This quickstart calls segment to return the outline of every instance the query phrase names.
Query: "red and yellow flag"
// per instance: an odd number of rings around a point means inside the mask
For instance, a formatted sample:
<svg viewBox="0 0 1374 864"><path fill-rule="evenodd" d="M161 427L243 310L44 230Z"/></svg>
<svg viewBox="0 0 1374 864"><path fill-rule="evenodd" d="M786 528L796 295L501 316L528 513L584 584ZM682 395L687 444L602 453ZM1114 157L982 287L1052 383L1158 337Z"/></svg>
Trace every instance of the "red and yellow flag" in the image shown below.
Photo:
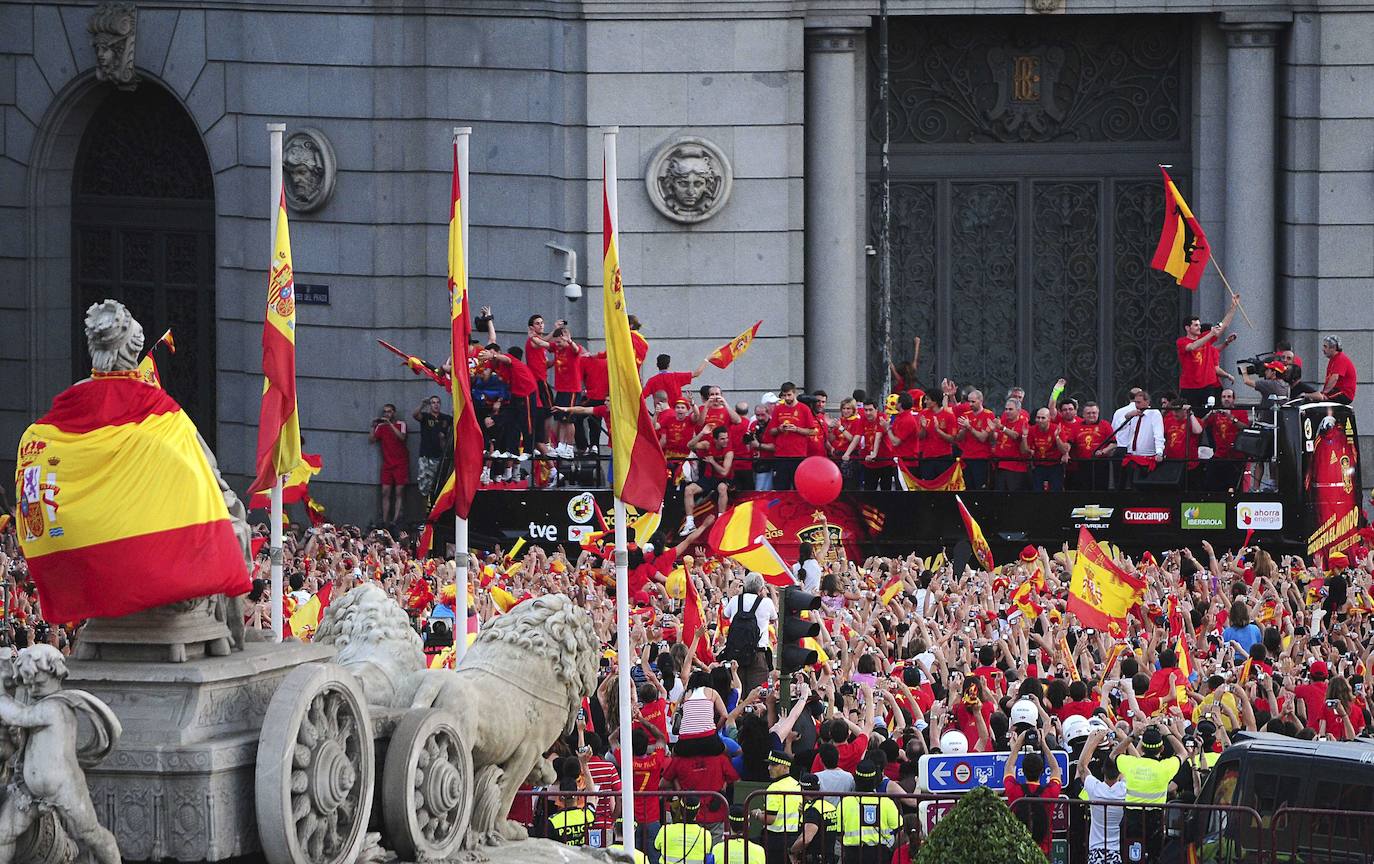
<svg viewBox="0 0 1374 864"><path fill-rule="evenodd" d="M301 460L301 447L296 388L295 339L296 319L294 281L284 188L279 197L275 246L271 258L263 339L263 362L264 380L256 459L256 476L249 488L250 493L271 489L279 476L288 475Z"/></svg>
<svg viewBox="0 0 1374 864"><path fill-rule="evenodd" d="M467 352L470 332L467 274L463 236L462 193L460 178L458 145L454 142L448 254L448 286L451 323L452 392L454 405L454 494L452 504L458 517L467 519L480 480L484 449L483 435L476 418L472 400Z"/></svg>
<svg viewBox="0 0 1374 864"><path fill-rule="evenodd" d="M708 543L714 553L733 559L749 570L761 574L769 584L784 587L794 583L787 566L766 537L770 526L757 501L747 501L727 510L712 526L708 534Z"/></svg>
<svg viewBox="0 0 1374 864"><path fill-rule="evenodd" d="M320 590L307 601L299 605L289 618L291 634L302 641L311 642L331 599L333 582L328 580Z"/></svg>
<svg viewBox="0 0 1374 864"><path fill-rule="evenodd" d="M1139 602L1145 588L1145 581L1137 574L1126 572L1101 547L1086 528L1081 528L1071 579L1067 611L1075 614L1083 625L1113 632L1124 628L1127 613Z"/></svg>
<svg viewBox="0 0 1374 864"><path fill-rule="evenodd" d="M899 573L893 572L891 576L883 586L880 592L880 599L883 606L889 605L896 596L901 593L903 586L903 581Z"/></svg>
<svg viewBox="0 0 1374 864"><path fill-rule="evenodd" d="M140 378L151 385L161 387L160 372L155 359L154 354L158 346L165 345L173 356L176 350L170 327L147 352L140 362L137 368Z"/></svg>
<svg viewBox="0 0 1374 864"><path fill-rule="evenodd" d="M454 507L457 495L455 475L450 473L435 500L419 538L417 556L423 558L429 554L433 538L433 526L444 513Z"/></svg>
<svg viewBox="0 0 1374 864"><path fill-rule="evenodd" d="M685 574L685 598L682 616L682 642L690 646L699 633L700 637L696 649L696 656L702 662L708 664L714 663L716 659L710 644L710 634L706 627L706 618L701 600L693 579L690 574Z"/></svg>
<svg viewBox="0 0 1374 864"><path fill-rule="evenodd" d="M303 453L301 461L283 481L283 503L288 504L308 500L308 485L312 477L320 472L322 465L321 455ZM248 509L265 509L270 507L270 492L264 491L252 494L248 503Z"/></svg>
<svg viewBox="0 0 1374 864"><path fill-rule="evenodd" d="M624 289L618 254L618 216L615 136L609 133L604 136L603 172L603 321L610 389L610 421L617 457L613 460L615 497L642 510L658 512L662 507L667 475L667 466L649 413L641 394L639 375L630 334Z"/></svg>
<svg viewBox="0 0 1374 864"><path fill-rule="evenodd" d="M763 321L760 320L729 342L717 349L707 358L710 363L721 369L727 368L732 362L742 356L751 345Z"/></svg>
<svg viewBox="0 0 1374 864"><path fill-rule="evenodd" d="M1165 216L1160 239L1151 263L1151 268L1169 273L1182 286L1191 290L1197 289L1211 254L1207 239L1200 225L1166 170L1161 166L1164 181L1165 203Z"/></svg>
<svg viewBox="0 0 1374 864"><path fill-rule="evenodd" d="M37 586L45 620L63 623L96 616L112 617L211 594L241 595L251 588L243 553L234 534L228 510L190 419L164 390L144 384L134 371L108 374L69 388L55 399L49 412L28 428L21 439L17 458L18 538Z"/></svg>
<svg viewBox="0 0 1374 864"><path fill-rule="evenodd" d="M909 466L899 459L897 461L899 483L904 491L963 491L966 487L962 469L962 459L956 459L952 465L933 480L923 480L916 476Z"/></svg>
<svg viewBox="0 0 1374 864"><path fill-rule="evenodd" d="M995 565L991 549L984 536L981 528L958 496L956 494L956 502L970 542L974 556L984 570L992 571Z"/></svg>

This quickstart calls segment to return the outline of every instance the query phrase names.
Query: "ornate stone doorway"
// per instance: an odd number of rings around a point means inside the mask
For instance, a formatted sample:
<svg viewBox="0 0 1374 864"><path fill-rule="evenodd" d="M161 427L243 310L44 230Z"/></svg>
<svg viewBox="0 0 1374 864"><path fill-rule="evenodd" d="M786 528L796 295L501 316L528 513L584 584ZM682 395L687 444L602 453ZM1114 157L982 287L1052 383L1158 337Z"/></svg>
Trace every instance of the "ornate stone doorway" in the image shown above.
<svg viewBox="0 0 1374 864"><path fill-rule="evenodd" d="M1130 386L1171 387L1177 384L1173 342L1190 299L1166 276L1148 269L1163 213L1158 163L1170 163L1186 194L1191 145L1192 26L1184 16L1114 16L1108 18L894 19L891 29L892 227L892 346L895 360L909 359L914 335L922 339L919 381L928 384L946 376L981 387L995 409L1012 383L1028 387L1031 405L1042 405L1056 377L1069 378L1069 393L1118 407ZM869 242L876 246L879 113L875 87L870 86L869 165ZM870 322L877 322L877 266L870 258ZM878 381L882 370L870 363L870 381Z"/></svg>
<svg viewBox="0 0 1374 864"><path fill-rule="evenodd" d="M89 375L82 324L85 308L106 296L125 303L142 324L149 346L170 326L178 349L173 358L160 349L157 360L165 388L186 410L213 448L216 428L216 384L213 177L203 144L190 116L167 91L149 81L130 92L109 88L87 124L79 147L72 182L72 292L73 378Z"/></svg>

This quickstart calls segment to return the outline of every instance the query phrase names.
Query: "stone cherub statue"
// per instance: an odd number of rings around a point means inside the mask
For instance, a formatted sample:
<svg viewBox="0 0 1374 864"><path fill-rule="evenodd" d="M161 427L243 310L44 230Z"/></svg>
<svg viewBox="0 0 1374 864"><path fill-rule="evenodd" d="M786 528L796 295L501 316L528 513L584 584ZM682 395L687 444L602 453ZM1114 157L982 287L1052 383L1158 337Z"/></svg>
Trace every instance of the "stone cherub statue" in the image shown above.
<svg viewBox="0 0 1374 864"><path fill-rule="evenodd" d="M96 56L96 75L98 80L111 83L120 89L131 90L136 88L139 78L134 68L136 25L136 9L131 3L105 3L95 9L88 23L88 30L91 36Z"/></svg>
<svg viewBox="0 0 1374 864"><path fill-rule="evenodd" d="M85 332L94 372L132 371L138 368L145 341L143 328L124 305L114 300L107 299L88 307L85 319ZM245 507L220 473L215 455L197 432L197 439L215 478L228 511L247 568L251 570L252 560L250 549L251 534ZM217 605L216 614L228 627L233 648L241 648L244 640L244 628L240 597L224 597Z"/></svg>
<svg viewBox="0 0 1374 864"><path fill-rule="evenodd" d="M0 804L0 864L13 864L19 839L43 812L52 811L75 846L96 864L120 864L121 858L114 836L100 824L82 771L102 761L113 749L123 731L118 719L103 702L82 690L62 691L62 683L68 673L62 654L51 645L41 644L23 649L0 677L0 720L8 734L0 751L7 757L1 776L6 784ZM79 745L79 727L84 717L95 737Z"/></svg>

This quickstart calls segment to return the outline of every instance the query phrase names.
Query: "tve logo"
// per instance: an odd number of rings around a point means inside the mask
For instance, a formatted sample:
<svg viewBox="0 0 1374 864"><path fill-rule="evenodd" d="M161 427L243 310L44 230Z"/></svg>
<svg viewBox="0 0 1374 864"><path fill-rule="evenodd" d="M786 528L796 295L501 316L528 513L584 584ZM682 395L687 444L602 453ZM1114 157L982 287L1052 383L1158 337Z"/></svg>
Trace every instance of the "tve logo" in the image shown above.
<svg viewBox="0 0 1374 864"><path fill-rule="evenodd" d="M1281 502L1244 502L1236 504L1237 527L1242 530L1280 530L1283 526L1283 506Z"/></svg>

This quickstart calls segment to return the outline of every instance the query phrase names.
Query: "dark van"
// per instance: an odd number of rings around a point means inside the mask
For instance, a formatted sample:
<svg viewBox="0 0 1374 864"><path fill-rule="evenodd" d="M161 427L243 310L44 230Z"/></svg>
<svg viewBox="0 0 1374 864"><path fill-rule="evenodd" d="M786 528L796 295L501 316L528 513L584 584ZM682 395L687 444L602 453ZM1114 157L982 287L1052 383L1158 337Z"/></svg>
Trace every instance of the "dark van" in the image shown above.
<svg viewBox="0 0 1374 864"><path fill-rule="evenodd" d="M1187 846L1192 845L1197 861L1223 864L1301 862L1305 864L1354 864L1374 861L1374 742L1306 741L1269 733L1238 733L1236 743L1221 754L1198 796L1198 804L1244 807L1258 814L1258 821L1245 811L1201 811L1185 817L1182 834L1166 851L1164 861L1190 861ZM1314 811L1342 811L1337 815Z"/></svg>

